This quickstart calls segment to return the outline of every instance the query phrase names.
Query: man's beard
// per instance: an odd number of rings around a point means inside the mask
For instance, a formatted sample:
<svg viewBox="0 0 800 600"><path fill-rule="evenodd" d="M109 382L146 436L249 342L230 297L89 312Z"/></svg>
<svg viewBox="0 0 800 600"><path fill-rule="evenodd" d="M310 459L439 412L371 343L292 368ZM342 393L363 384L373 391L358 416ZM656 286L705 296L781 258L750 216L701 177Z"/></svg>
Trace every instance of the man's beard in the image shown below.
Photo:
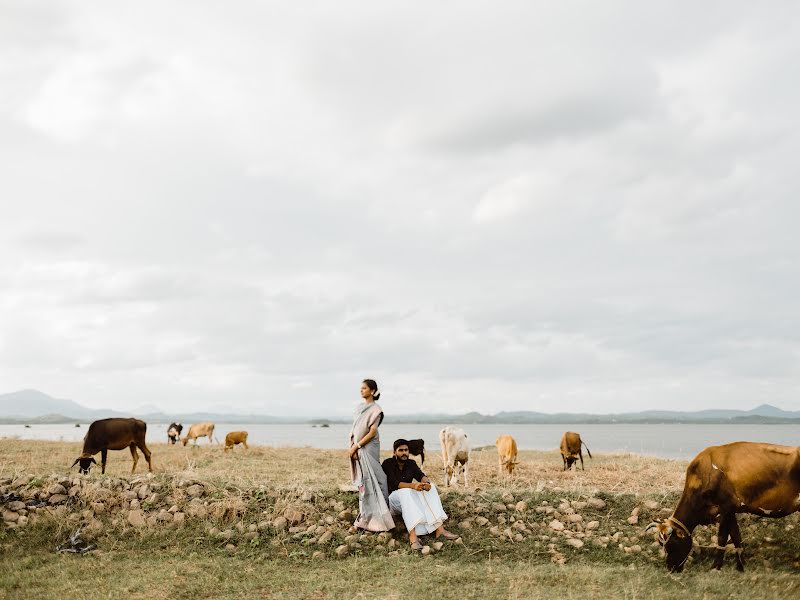
<svg viewBox="0 0 800 600"><path fill-rule="evenodd" d="M404 462L408 460L408 456L400 455L396 457L399 461Z"/></svg>

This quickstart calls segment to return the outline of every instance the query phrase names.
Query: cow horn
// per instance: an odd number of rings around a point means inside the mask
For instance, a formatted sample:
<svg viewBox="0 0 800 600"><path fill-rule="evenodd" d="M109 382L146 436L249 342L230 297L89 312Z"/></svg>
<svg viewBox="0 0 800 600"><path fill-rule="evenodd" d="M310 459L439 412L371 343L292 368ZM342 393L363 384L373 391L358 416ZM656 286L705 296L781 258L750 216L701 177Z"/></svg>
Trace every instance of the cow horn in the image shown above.
<svg viewBox="0 0 800 600"><path fill-rule="evenodd" d="M644 531L648 532L652 529L657 528L661 523L657 521L653 521L646 527Z"/></svg>

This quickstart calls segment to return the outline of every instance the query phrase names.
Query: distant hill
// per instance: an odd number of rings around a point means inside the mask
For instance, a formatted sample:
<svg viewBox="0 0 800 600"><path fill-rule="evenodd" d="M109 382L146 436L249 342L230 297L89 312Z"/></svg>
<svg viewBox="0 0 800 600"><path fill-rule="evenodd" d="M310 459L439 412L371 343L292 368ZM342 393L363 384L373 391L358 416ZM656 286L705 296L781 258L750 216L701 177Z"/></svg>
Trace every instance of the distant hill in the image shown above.
<svg viewBox="0 0 800 600"><path fill-rule="evenodd" d="M564 413L546 413L531 411L507 411L489 415L473 412L457 415L438 413L399 415L387 415L386 423L517 424L641 423L800 423L800 411L786 411L768 404L763 404L751 410L713 409L690 412L654 410L618 414ZM0 395L0 423L60 423L85 422L102 418L135 416L149 422L168 423L174 420L184 423L190 423L208 420L218 423L350 423L348 418L316 418L312 415L293 417L276 417L268 415L201 412L165 414L152 405L147 404L132 412L89 409L71 400L53 398L37 390L23 390Z"/></svg>

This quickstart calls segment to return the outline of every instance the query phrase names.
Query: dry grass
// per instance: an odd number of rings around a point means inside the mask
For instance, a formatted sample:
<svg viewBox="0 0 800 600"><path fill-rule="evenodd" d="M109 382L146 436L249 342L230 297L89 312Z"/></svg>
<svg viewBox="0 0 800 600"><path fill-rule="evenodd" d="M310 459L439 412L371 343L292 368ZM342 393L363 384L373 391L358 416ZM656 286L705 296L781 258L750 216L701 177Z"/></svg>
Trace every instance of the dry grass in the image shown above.
<svg viewBox="0 0 800 600"><path fill-rule="evenodd" d="M597 489L612 493L652 494L658 492L667 495L679 493L683 485L686 462L631 455L595 455L594 459L585 458L587 470L563 472L560 455L556 452L522 451L519 457L520 463L512 478L498 474L496 450L491 449L473 451L470 462L470 488L518 491L552 489L585 494ZM178 474L188 472L197 479L220 481L242 487L265 485L278 488L331 489L348 482L349 474L346 452L305 448L292 449L251 446L248 451L239 446L227 453L223 452L222 445L172 446L165 444L151 444L155 473ZM79 443L0 439L0 477L24 473L40 475L65 474L82 449ZM107 474L115 476L129 476L132 462L128 450L109 453ZM428 453L423 469L437 482L442 481L442 461L439 453ZM147 465L141 455L136 473L147 473Z"/></svg>
<svg viewBox="0 0 800 600"><path fill-rule="evenodd" d="M390 555L375 536L362 536L347 559L336 559L335 546L347 542L349 522L336 522L333 539L326 546L308 544L307 534L266 530L256 540L246 541L247 526L279 516L287 506L302 508L308 524L320 523L343 508L357 511L357 496L338 489L349 478L345 451L256 447L224 453L220 444L195 447L152 445L157 477L130 477L130 453L110 452L106 478L96 468L88 478L77 478L90 490L117 489L128 480L159 485L163 497L145 510L152 515L174 503L188 507L183 478L205 482L208 516L188 519L183 527L152 526L136 529L127 524L124 504L94 517L89 509L92 493L75 500L68 509L20 530L0 531L0 598L89 597L260 598L407 598L410 572L414 595L439 598L666 598L788 598L799 592L800 544L797 540L798 514L779 520L742 517L748 569L744 575L734 571L730 555L722 573L709 572L711 553L700 551L683 576L668 575L652 541L643 534L643 524L628 524L627 517L644 499L657 500L659 507L643 511L644 521L673 506L683 486L685 462L626 455L601 455L586 461L586 471L562 472L558 453L523 451L514 478L499 475L494 448L472 452L470 489L456 487L442 496L450 519L448 526L463 535L464 544L449 544L439 553L425 558L407 551L407 537L395 532L399 550ZM28 473L36 478L30 488L46 489L52 476L61 480L81 448L79 443L0 439L0 479ZM545 501L552 505L593 495L606 499L605 509L584 509L585 518L600 521L599 536L620 532L620 545L641 544L643 551L630 555L614 543L602 548L589 543L578 551L548 529L549 517L532 509ZM464 528L456 525L481 513L496 519L488 508L507 492L531 505L525 516L532 533L519 542L488 534L486 528ZM97 517L103 525L94 540L101 550L85 555L56 555L52 548L80 523L90 523ZM238 548L232 556L212 528L229 529ZM431 452L424 470L441 482L441 458ZM711 544L717 528L703 528L695 536L702 544ZM137 476L146 473L146 464L140 459ZM564 566L551 562L561 555Z"/></svg>

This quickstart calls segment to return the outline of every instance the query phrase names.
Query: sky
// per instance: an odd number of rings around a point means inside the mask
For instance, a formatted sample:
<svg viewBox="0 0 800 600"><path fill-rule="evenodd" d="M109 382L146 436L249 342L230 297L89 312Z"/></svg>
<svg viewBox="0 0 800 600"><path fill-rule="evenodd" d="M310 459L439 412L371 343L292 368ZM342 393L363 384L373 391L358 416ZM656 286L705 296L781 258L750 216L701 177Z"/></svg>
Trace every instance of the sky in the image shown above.
<svg viewBox="0 0 800 600"><path fill-rule="evenodd" d="M800 15L797 3L697 2L247 2L0 2L0 393L30 387L95 408L223 411L280 415L348 415L358 402L361 379L377 379L386 413L528 410L551 412L620 412L652 409L751 408L764 402L800 410L800 319L798 129L800 39L793 27Z"/></svg>

